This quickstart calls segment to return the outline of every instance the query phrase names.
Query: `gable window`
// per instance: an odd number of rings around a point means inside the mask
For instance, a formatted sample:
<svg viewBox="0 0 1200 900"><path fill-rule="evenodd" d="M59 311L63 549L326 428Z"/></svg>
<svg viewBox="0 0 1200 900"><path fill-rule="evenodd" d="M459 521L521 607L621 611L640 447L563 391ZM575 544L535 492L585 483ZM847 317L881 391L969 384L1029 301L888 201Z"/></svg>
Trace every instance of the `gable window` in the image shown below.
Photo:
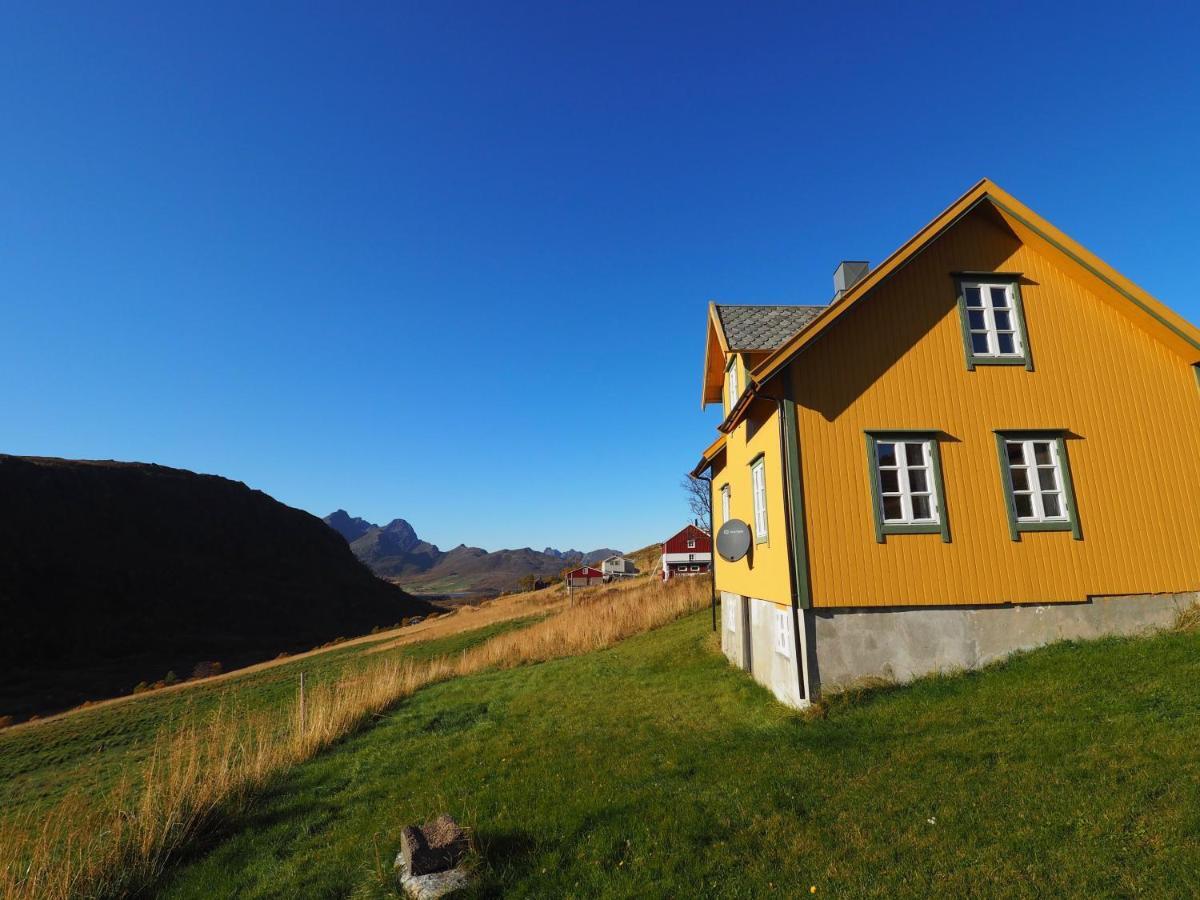
<svg viewBox="0 0 1200 900"><path fill-rule="evenodd" d="M696 539L687 539L687 549L694 549L696 546Z"/></svg>
<svg viewBox="0 0 1200 900"><path fill-rule="evenodd" d="M728 484L721 486L721 502L722 524L729 521L730 515L730 507L731 497L730 486Z"/></svg>
<svg viewBox="0 0 1200 900"><path fill-rule="evenodd" d="M972 275L962 274L957 276L958 298L968 370L980 365L1022 365L1029 369L1033 367L1028 351L1026 332L1018 277L1013 275Z"/></svg>
<svg viewBox="0 0 1200 900"><path fill-rule="evenodd" d="M751 465L753 502L755 525L755 543L765 543L768 538L764 458L760 456Z"/></svg>
<svg viewBox="0 0 1200 900"><path fill-rule="evenodd" d="M997 442L1012 540L1020 540L1020 533L1032 531L1071 531L1076 539L1081 539L1082 535L1075 512L1074 492L1065 443L1061 432L997 432Z"/></svg>
<svg viewBox="0 0 1200 900"><path fill-rule="evenodd" d="M939 448L936 432L867 432L868 461L877 542L883 543L888 534L941 533L944 541L949 542L948 522L943 509L943 491Z"/></svg>
<svg viewBox="0 0 1200 900"><path fill-rule="evenodd" d="M740 396L740 392L738 379L737 360L734 356L730 361L727 372L728 407L731 411L736 404Z"/></svg>

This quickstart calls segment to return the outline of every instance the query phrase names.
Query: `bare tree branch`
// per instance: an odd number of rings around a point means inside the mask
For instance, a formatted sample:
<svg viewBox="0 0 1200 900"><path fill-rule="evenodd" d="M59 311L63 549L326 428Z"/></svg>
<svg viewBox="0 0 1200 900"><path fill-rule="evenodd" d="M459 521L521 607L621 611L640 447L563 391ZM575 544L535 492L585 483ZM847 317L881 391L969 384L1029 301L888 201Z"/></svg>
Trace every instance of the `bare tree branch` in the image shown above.
<svg viewBox="0 0 1200 900"><path fill-rule="evenodd" d="M696 478L688 475L681 482L681 487L685 493L689 507L694 517L711 533L712 523L711 491L710 484L707 480Z"/></svg>

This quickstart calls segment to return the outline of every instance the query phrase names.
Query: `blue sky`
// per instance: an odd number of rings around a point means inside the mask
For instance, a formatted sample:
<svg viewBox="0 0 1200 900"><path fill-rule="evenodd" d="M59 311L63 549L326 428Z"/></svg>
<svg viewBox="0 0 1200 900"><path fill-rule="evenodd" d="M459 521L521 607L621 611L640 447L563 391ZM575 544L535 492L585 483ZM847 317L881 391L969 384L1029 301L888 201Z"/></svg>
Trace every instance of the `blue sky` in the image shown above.
<svg viewBox="0 0 1200 900"><path fill-rule="evenodd" d="M1189 168L1200 155L1200 78L1189 11L1145 4L1109 13L1004 3L988 14L963 5L506 3L256 4L252 3L0 5L0 377L4 397L0 449L10 453L152 461L235 478L321 516L339 506L376 521L401 516L439 545L639 547L673 532L688 516L678 481L713 435L718 413L698 409L706 301L825 303L838 259L881 259L978 178L987 175L1183 314L1200 320L1193 275L1200 241L1197 189Z"/></svg>

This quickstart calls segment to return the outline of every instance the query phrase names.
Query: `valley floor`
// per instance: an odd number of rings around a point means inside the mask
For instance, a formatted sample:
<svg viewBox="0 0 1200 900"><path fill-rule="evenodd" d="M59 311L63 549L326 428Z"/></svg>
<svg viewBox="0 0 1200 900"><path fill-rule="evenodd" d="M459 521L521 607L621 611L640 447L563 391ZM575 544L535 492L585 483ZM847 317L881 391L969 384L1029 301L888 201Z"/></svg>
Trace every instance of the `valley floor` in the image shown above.
<svg viewBox="0 0 1200 900"><path fill-rule="evenodd" d="M822 718L789 712L719 656L705 611L605 651L442 683L420 691L368 728L279 778L239 826L209 841L169 875L162 893L171 898L394 896L390 870L402 826L449 810L472 828L480 853L480 895L658 897L822 896L1197 896L1200 884L1200 633L1057 645L973 674L932 679L832 702Z"/></svg>

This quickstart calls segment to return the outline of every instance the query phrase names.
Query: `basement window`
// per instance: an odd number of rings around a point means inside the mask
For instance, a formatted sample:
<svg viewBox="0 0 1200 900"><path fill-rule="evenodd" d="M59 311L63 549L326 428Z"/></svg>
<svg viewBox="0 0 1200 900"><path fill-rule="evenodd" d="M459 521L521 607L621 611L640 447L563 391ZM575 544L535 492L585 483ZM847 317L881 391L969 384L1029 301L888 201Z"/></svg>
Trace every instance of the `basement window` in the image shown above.
<svg viewBox="0 0 1200 900"><path fill-rule="evenodd" d="M1021 532L1038 531L1071 531L1077 539L1082 539L1075 513L1074 490L1062 432L996 432L1011 535L1014 540L1019 540Z"/></svg>
<svg viewBox="0 0 1200 900"><path fill-rule="evenodd" d="M958 301L964 340L967 366L970 371L979 365L1022 365L1029 369L1033 367L1027 350L1023 311L1018 277L1011 275L975 276L959 274L956 278L958 290Z"/></svg>
<svg viewBox="0 0 1200 900"><path fill-rule="evenodd" d="M870 432L866 435L876 537L881 544L891 534L941 533L944 541L949 542L948 526L942 507L943 489L938 441L935 432Z"/></svg>
<svg viewBox="0 0 1200 900"><path fill-rule="evenodd" d="M782 657L791 658L790 641L791 623L789 613L783 610L776 610L775 616L776 622L776 634L775 649Z"/></svg>

